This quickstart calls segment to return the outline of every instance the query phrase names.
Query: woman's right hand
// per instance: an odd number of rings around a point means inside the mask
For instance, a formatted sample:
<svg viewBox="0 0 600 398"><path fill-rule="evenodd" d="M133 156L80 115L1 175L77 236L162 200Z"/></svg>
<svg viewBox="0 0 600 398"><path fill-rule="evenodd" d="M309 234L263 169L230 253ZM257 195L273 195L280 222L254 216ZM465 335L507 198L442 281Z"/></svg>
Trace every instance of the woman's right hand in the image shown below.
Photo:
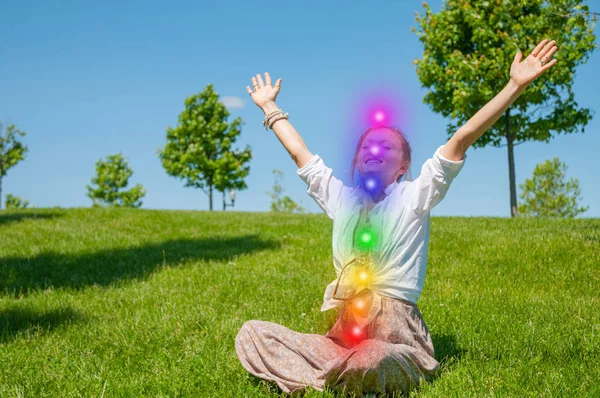
<svg viewBox="0 0 600 398"><path fill-rule="evenodd" d="M259 73L256 77L252 77L252 83L255 91L251 90L250 86L246 86L247 91L250 95L257 106L264 110L265 106L276 103L274 102L279 92L282 79L278 79L274 87L272 84L271 78L268 72L265 72L265 77L266 85Z"/></svg>

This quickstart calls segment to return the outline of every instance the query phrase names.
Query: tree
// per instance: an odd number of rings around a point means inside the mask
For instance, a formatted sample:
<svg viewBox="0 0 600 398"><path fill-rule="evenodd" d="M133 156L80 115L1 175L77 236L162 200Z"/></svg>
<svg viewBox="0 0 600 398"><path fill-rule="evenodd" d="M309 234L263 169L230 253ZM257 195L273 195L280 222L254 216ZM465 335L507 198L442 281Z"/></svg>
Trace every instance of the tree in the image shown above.
<svg viewBox="0 0 600 398"><path fill-rule="evenodd" d="M30 206L30 202L19 197L11 194L7 194L6 197L6 201L5 203L6 209L22 209L27 208Z"/></svg>
<svg viewBox="0 0 600 398"><path fill-rule="evenodd" d="M266 192L271 198L271 211L278 212L295 213L302 213L305 211L304 208L295 203L290 197L286 195L282 198L281 196L284 190L282 183L283 176L283 172L277 169L273 169L273 173L275 177L275 182L273 188L273 192Z"/></svg>
<svg viewBox="0 0 600 398"><path fill-rule="evenodd" d="M493 126L472 145L477 148L491 145L497 147L507 146L508 154L511 217L517 214L514 160L514 147L527 141L550 141L554 133L571 133L584 128L592 117L591 110L577 107L572 89L575 67L586 62L596 45L593 30L597 15L579 0L525 0L505 1L483 0L448 0L437 15L432 13L428 4L424 3L425 15L416 13L420 29L417 34L425 47L422 60L415 60L418 77L424 86L433 89L425 95L424 100L434 111L457 121L447 125L447 135L451 135L505 86L509 79L510 67L516 52L529 53L542 38L555 39L559 49L554 56L558 61L549 72L534 81Z"/></svg>
<svg viewBox="0 0 600 398"><path fill-rule="evenodd" d="M96 188L86 185L88 191L87 196L91 198L93 202L93 207L105 206L120 207L139 207L143 204L140 199L146 194L145 188L139 184L127 191L121 190L127 186L129 179L133 173L132 168L128 165L127 161L120 152L118 155L109 155L103 160L98 160L95 167L97 175L92 180L92 184L97 184Z"/></svg>
<svg viewBox="0 0 600 398"><path fill-rule="evenodd" d="M16 128L15 124L11 124L5 129L4 134L0 134L0 209L1 209L2 199L2 180L9 169L25 158L25 154L28 152L28 148L21 143L18 139L19 136L25 136L27 133ZM2 126L0 123L0 133L2 132Z"/></svg>
<svg viewBox="0 0 600 398"><path fill-rule="evenodd" d="M163 166L169 175L186 180L185 187L194 187L202 189L209 197L209 209L213 211L213 190L224 192L233 189L241 190L247 188L244 178L249 174L249 168L246 164L251 158L251 149L248 145L245 150L231 150L241 131L242 119L238 117L230 123L228 122L229 112L223 104L219 102L219 95L214 91L211 83L201 93L188 97L185 101L185 108L179 116L178 124L175 128L167 127L167 142L165 148L157 150Z"/></svg>
<svg viewBox="0 0 600 398"><path fill-rule="evenodd" d="M583 212L587 211L590 207L578 207L578 197L581 193L578 179L571 179L565 184L565 178L567 167L565 163L559 161L558 157L554 157L552 161L548 160L537 165L534 170L532 179L526 179L524 184L519 185L522 191L519 197L524 201L519 204L519 213L526 216L545 217L561 217L572 218Z"/></svg>

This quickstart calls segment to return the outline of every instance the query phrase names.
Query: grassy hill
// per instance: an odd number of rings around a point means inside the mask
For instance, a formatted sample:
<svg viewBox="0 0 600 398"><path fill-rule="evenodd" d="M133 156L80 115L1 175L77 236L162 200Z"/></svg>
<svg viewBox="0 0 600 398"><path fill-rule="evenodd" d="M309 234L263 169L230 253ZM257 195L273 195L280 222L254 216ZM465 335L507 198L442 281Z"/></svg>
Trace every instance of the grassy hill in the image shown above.
<svg viewBox="0 0 600 398"><path fill-rule="evenodd" d="M0 212L0 397L58 397L175 396L214 397L276 396L276 387L249 376L236 358L234 337L245 320L258 319L276 322L299 332L325 334L335 320L336 310L319 312L325 286L335 278L331 249L331 222L324 214L302 215L233 212L161 211L133 209L33 209ZM429 397L464 396L600 396L600 223L600 219L571 220L432 217L427 279L418 305L430 331L443 372L438 379L419 388L418 395ZM322 396L310 388L305 396Z"/></svg>

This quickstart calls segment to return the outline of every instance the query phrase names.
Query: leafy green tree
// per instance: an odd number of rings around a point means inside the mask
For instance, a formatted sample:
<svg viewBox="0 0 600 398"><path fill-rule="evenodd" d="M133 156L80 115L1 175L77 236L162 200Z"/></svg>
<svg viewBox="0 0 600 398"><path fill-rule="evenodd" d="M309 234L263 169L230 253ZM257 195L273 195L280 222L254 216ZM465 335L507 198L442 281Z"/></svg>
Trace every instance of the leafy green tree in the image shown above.
<svg viewBox="0 0 600 398"><path fill-rule="evenodd" d="M142 204L141 198L146 194L145 188L139 184L128 190L122 190L128 186L128 180L134 172L126 160L121 153L116 155L108 155L105 160L99 159L96 164L96 177L92 178L92 183L98 186L94 188L87 184L87 196L91 198L93 202L93 207L107 206L116 207L140 207Z"/></svg>
<svg viewBox="0 0 600 398"><path fill-rule="evenodd" d="M273 173L275 177L275 181L273 187L273 192L266 192L271 198L271 206L270 210L275 212L298 213L304 213L305 209L296 203L288 196L281 197L284 190L282 182L283 176L283 172L277 169L273 169Z"/></svg>
<svg viewBox="0 0 600 398"><path fill-rule="evenodd" d="M5 129L4 134L0 134L0 208L1 210L2 198L2 180L9 169L25 158L25 154L28 152L28 148L21 143L18 139L19 136L25 136L27 133L16 128L15 124L11 124ZM2 133L2 126L0 123L0 133Z"/></svg>
<svg viewBox="0 0 600 398"><path fill-rule="evenodd" d="M526 179L524 184L518 184L522 191L519 197L523 201L519 205L519 213L526 216L545 217L557 217L572 218L583 212L587 211L590 207L578 207L578 198L581 193L578 179L571 179L565 183L567 166L564 162L560 162L558 158L554 157L552 161L548 160L537 165L534 170L532 179Z"/></svg>
<svg viewBox="0 0 600 398"><path fill-rule="evenodd" d="M586 61L597 46L593 32L597 14L590 11L582 0L515 0L511 1L489 0L447 0L439 13L433 13L427 3L423 3L425 15L416 12L419 29L412 28L424 45L423 59L414 60L418 76L423 86L432 89L424 96L424 102L430 105L434 111L457 121L447 124L447 133L449 137L503 88L509 79L510 66L517 52L528 53L536 46L540 38L553 38L558 48L555 58L557 62L550 71L533 82L527 89L504 113L504 117L489 128L472 146L479 147L490 145L497 147L507 146L508 154L511 217L517 214L514 159L514 146L529 141L549 141L555 134L582 131L592 117L590 109L578 108L572 88L575 68Z"/></svg>
<svg viewBox="0 0 600 398"><path fill-rule="evenodd" d="M6 209L22 209L27 208L30 206L30 202L19 197L11 194L7 194L5 203Z"/></svg>
<svg viewBox="0 0 600 398"><path fill-rule="evenodd" d="M232 145L238 138L241 132L242 119L238 117L230 123L228 122L229 112L225 106L219 100L218 94L210 83L201 93L188 97L185 101L185 108L179 116L178 125L174 128L168 127L167 132L167 142L164 148L157 151L163 166L169 175L185 180L185 187L193 187L202 189L209 196L209 209L213 211L213 190L224 192L232 189L241 190L248 188L243 179L249 174L249 168L248 163L251 158L251 149L248 145L245 150L232 150Z"/></svg>

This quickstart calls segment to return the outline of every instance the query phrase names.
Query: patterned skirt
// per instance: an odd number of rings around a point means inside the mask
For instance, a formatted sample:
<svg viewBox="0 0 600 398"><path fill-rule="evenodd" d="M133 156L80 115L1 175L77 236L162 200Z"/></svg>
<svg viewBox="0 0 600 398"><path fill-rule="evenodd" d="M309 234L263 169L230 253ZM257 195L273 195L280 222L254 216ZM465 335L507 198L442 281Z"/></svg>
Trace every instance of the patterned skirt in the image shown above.
<svg viewBox="0 0 600 398"><path fill-rule="evenodd" d="M257 377L275 382L284 393L293 393L310 386L319 391L323 391L325 386L332 390L361 396L366 393L392 393L407 392L423 380L431 381L440 370L440 365L434 356L434 349L428 329L416 304L403 300L381 296L381 310L368 325L361 330L354 324L350 304L341 304L336 322L326 335L299 333L276 323L258 320L250 320L245 322L236 336L235 347L240 362L247 371Z"/></svg>

